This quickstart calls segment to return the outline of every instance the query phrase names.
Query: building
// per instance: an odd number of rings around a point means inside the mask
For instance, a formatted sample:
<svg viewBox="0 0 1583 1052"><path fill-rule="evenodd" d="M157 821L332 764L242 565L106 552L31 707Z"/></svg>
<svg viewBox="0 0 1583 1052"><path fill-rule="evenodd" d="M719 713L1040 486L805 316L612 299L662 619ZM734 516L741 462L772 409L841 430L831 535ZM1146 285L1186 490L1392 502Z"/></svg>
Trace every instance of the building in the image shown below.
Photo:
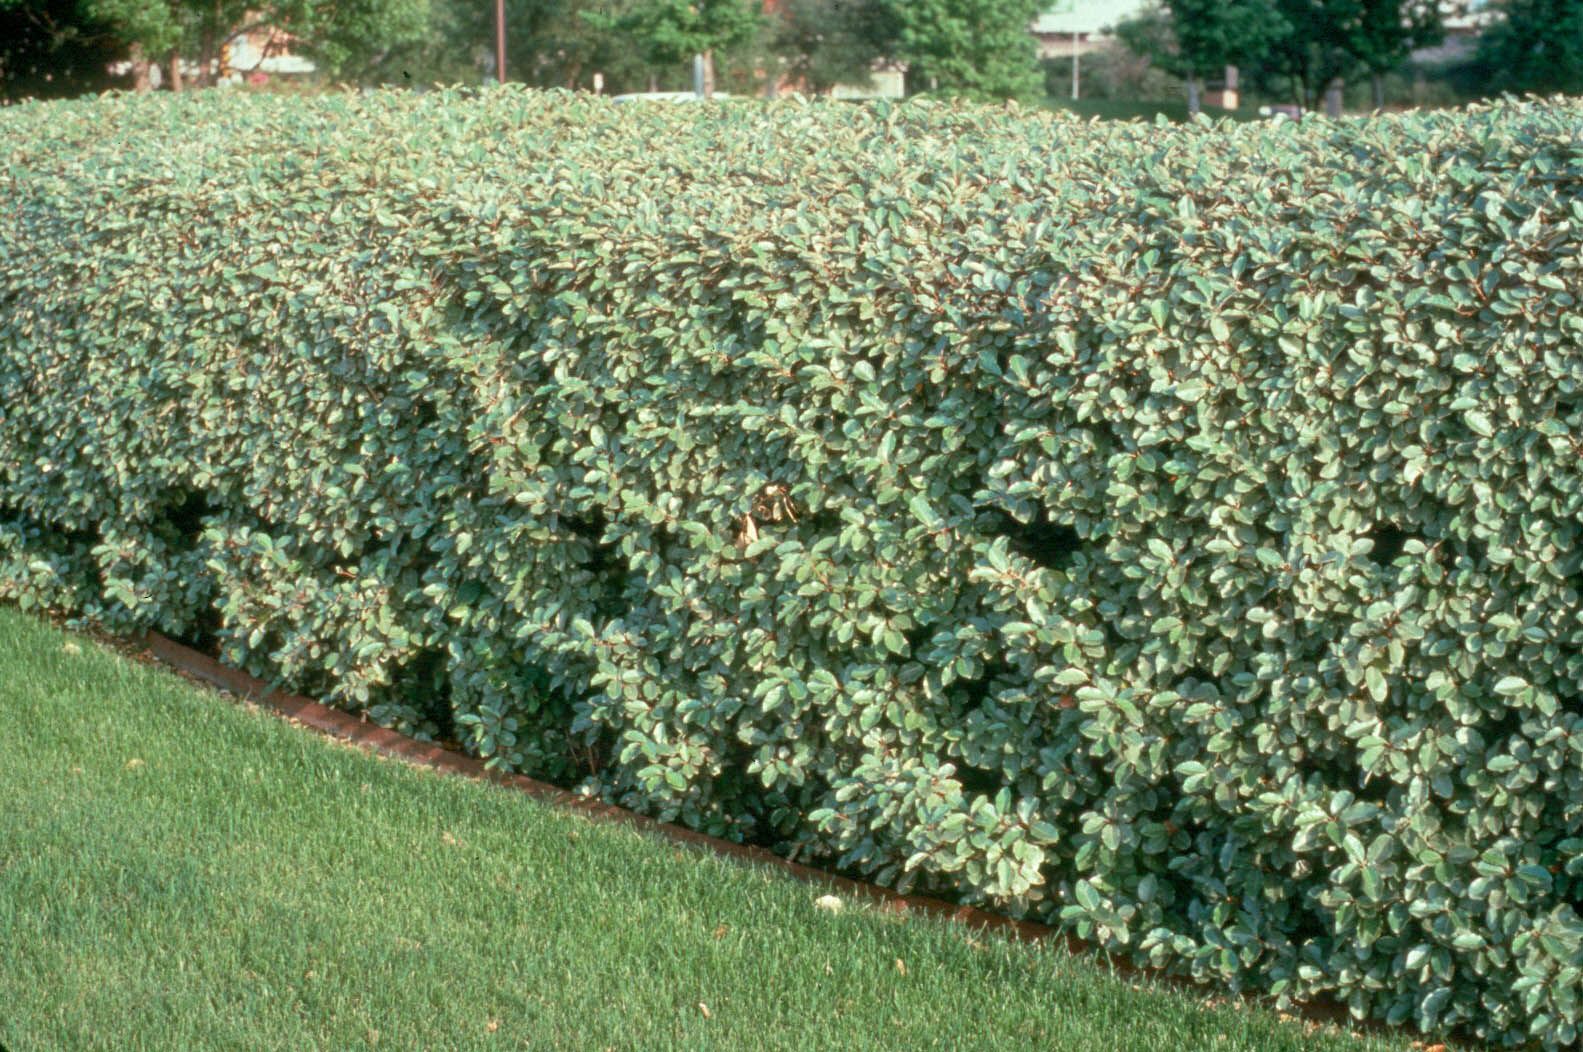
<svg viewBox="0 0 1583 1052"><path fill-rule="evenodd" d="M302 77L315 73L318 69L312 61L293 52L294 38L276 27L256 25L232 37L221 45L218 57L207 62L186 56L164 62L143 62L141 74L134 62L123 60L108 67L108 72L114 76L141 77L140 85L145 88L163 87L175 73L180 75L176 87L206 84L263 84L276 77Z"/></svg>
<svg viewBox="0 0 1583 1052"><path fill-rule="evenodd" d="M1441 0L1442 21L1445 32L1444 40L1437 46L1415 50L1410 57L1413 63L1425 66L1438 66L1458 63L1471 58L1476 49L1479 36L1499 15L1492 0L1466 0L1460 3L1453 0Z"/></svg>
<svg viewBox="0 0 1583 1052"><path fill-rule="evenodd" d="M835 85L831 91L831 96L838 99L858 100L871 99L899 99L905 96L905 65L883 63L875 67L870 85Z"/></svg>
<svg viewBox="0 0 1583 1052"><path fill-rule="evenodd" d="M294 41L291 35L272 27L264 26L254 28L229 40L223 49L219 80L223 83L257 82L278 76L291 77L305 76L316 72L317 66L310 60L292 52Z"/></svg>
<svg viewBox="0 0 1583 1052"><path fill-rule="evenodd" d="M1147 6L1147 0L1060 0L1036 18L1031 27L1041 58L1061 57L1084 53L1104 45L1108 40L1112 26L1136 15Z"/></svg>

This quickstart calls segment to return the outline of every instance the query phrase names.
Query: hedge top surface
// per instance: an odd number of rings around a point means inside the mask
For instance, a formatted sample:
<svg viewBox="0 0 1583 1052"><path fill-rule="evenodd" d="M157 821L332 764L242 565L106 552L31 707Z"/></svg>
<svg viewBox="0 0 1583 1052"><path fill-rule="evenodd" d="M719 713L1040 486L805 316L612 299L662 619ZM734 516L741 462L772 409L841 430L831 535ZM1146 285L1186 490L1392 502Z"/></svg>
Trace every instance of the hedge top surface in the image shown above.
<svg viewBox="0 0 1583 1052"><path fill-rule="evenodd" d="M492 762L574 782L618 802L860 872L1053 920L1138 959L1289 998L1325 993L1389 1021L1564 1044L1583 1020L1583 624L1583 469L1583 103L1530 101L1363 121L1149 127L973 107L750 104L655 109L508 90L287 99L265 96L120 97L0 110L0 593L69 606L108 624L214 637L233 661L407 729L460 736Z"/></svg>

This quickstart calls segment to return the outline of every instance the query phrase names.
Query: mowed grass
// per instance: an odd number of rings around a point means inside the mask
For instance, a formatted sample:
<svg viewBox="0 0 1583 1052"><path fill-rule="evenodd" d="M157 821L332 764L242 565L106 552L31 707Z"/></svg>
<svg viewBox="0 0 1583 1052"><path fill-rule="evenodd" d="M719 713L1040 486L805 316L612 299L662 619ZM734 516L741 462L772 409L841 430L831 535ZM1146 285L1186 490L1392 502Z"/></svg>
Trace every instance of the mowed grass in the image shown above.
<svg viewBox="0 0 1583 1052"><path fill-rule="evenodd" d="M1251 1006L1208 1007L1188 993L1114 977L1099 960L1004 941L934 920L896 918L853 906L835 915L814 906L824 889L551 809L510 791L376 759L2 607L0 611L0 1043L12 1051L250 1049L1085 1049L1405 1050L1409 1042L1306 1027Z"/></svg>

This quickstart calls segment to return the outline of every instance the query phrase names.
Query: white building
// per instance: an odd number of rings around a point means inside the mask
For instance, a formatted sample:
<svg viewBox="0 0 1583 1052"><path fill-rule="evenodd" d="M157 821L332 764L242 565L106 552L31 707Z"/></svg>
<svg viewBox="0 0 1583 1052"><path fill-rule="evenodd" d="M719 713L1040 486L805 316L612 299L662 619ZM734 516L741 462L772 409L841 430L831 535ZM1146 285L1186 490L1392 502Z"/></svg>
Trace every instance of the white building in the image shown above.
<svg viewBox="0 0 1583 1052"><path fill-rule="evenodd" d="M314 73L317 67L312 61L292 52L293 37L273 27L261 27L237 36L228 41L224 49L221 78L222 82L240 82L245 79L273 76L301 76Z"/></svg>
<svg viewBox="0 0 1583 1052"><path fill-rule="evenodd" d="M1102 45L1115 25L1136 15L1147 6L1147 0L1058 0L1032 22L1031 31L1037 40L1040 58L1072 55L1075 51L1080 54Z"/></svg>

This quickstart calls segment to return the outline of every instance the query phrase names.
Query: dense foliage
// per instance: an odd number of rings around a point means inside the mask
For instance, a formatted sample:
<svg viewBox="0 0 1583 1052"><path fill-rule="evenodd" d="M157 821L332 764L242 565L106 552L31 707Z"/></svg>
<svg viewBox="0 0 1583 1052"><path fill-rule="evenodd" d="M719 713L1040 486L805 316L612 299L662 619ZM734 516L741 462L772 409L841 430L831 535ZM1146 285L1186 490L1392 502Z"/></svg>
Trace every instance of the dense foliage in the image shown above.
<svg viewBox="0 0 1583 1052"><path fill-rule="evenodd" d="M986 98L1025 98L1036 96L1041 85L1035 43L1028 27L1043 6L1043 0L872 0L872 5L895 29L894 57L906 64L910 90Z"/></svg>
<svg viewBox="0 0 1583 1052"><path fill-rule="evenodd" d="M1479 58L1488 70L1492 88L1510 91L1583 93L1583 0L1502 0L1497 9L1499 16L1479 40Z"/></svg>
<svg viewBox="0 0 1583 1052"><path fill-rule="evenodd" d="M0 0L0 99L66 96L103 90L114 81L129 85L109 69L125 61L132 86L147 87L150 63L160 65L170 74L194 64L198 83L214 83L226 42L247 31L270 29L288 36L295 50L312 58L321 70L342 77L368 76L390 52L412 46L444 13L431 10L430 0L360 0L336 3L323 0Z"/></svg>
<svg viewBox="0 0 1583 1052"><path fill-rule="evenodd" d="M68 608L122 631L148 625L218 646L228 660L416 733L459 737L496 764L571 783L631 807L875 877L1056 921L1123 954L1235 988L1342 998L1361 1016L1562 1044L1578 1036L1583 894L1583 352L1583 108L1533 103L1375 121L1231 126L1096 125L982 107L646 106L510 91L325 98L132 96L0 111L0 596Z"/></svg>
<svg viewBox="0 0 1583 1052"><path fill-rule="evenodd" d="M1117 33L1128 50L1187 79L1193 109L1197 110L1197 78L1215 77L1227 66L1239 67L1243 76L1272 94L1307 108L1315 108L1328 87L1366 76L1371 80L1373 108L1383 107L1385 76L1403 65L1414 50L1440 44L1444 39L1445 5L1435 0L1157 0L1117 26Z"/></svg>

